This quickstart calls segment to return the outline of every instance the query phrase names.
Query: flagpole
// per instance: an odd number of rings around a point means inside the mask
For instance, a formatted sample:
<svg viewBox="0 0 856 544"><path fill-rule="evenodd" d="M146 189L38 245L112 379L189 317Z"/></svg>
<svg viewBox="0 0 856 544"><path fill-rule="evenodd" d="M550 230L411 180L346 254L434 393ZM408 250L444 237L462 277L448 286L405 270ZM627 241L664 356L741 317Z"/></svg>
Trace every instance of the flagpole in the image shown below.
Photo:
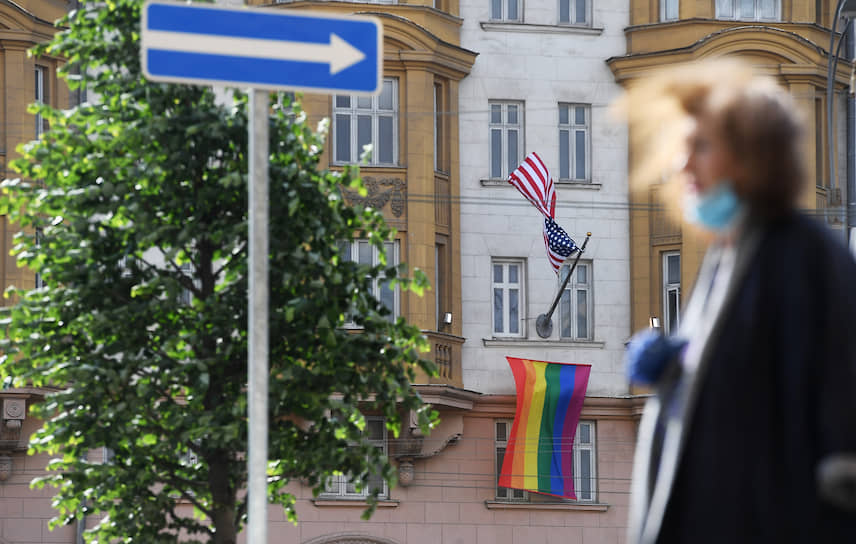
<svg viewBox="0 0 856 544"><path fill-rule="evenodd" d="M584 252L587 244L591 236L592 232L587 232L587 236L579 250L576 257L553 302L549 310L546 314L539 315L536 321L536 331L540 337L547 338L551 336L552 332L552 315L557 306L561 296L565 289L576 267L581 256Z"/></svg>

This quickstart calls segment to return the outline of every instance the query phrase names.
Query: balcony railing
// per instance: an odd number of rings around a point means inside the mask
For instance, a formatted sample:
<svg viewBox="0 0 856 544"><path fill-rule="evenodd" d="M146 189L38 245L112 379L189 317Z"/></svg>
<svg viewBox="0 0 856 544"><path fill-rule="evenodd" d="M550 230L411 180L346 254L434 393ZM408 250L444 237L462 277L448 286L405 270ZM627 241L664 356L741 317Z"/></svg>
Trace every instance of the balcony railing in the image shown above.
<svg viewBox="0 0 856 544"><path fill-rule="evenodd" d="M423 355L437 365L438 375L434 377L429 377L422 373L417 374L416 383L441 384L452 385L458 387L463 387L461 360L463 343L465 339L461 337L437 331L423 331L432 347L430 353Z"/></svg>

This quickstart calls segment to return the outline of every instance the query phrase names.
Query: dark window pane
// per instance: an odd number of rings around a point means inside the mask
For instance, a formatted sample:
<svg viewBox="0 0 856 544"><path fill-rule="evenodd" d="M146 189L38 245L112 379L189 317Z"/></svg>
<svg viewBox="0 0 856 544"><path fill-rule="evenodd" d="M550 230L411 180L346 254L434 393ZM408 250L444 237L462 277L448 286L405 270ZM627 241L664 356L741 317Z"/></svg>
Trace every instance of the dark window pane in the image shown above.
<svg viewBox="0 0 856 544"><path fill-rule="evenodd" d="M564 125L569 123L569 106L565 105L559 105L559 123Z"/></svg>
<svg viewBox="0 0 856 544"><path fill-rule="evenodd" d="M559 11L559 21L564 23L570 22L570 0L560 0Z"/></svg>
<svg viewBox="0 0 856 544"><path fill-rule="evenodd" d="M518 130L508 130L508 142L507 146L508 156L508 174L514 171L518 165Z"/></svg>
<svg viewBox="0 0 856 544"><path fill-rule="evenodd" d="M509 333L519 333L519 304L518 295L519 291L516 289L509 289Z"/></svg>
<svg viewBox="0 0 856 544"><path fill-rule="evenodd" d="M580 433L579 440L581 444L591 444L591 438L590 434L591 429L589 424L579 424Z"/></svg>
<svg viewBox="0 0 856 544"><path fill-rule="evenodd" d="M577 338L588 338L587 327L587 292L584 290L577 290Z"/></svg>
<svg viewBox="0 0 856 544"><path fill-rule="evenodd" d="M336 115L335 134L336 132L336 160L340 162L351 162L350 145L350 116L346 115Z"/></svg>
<svg viewBox="0 0 856 544"><path fill-rule="evenodd" d="M580 450L580 462L581 468L580 475L581 479L580 484L580 498L587 499L592 499L592 484L591 461L591 451L587 450Z"/></svg>
<svg viewBox="0 0 856 544"><path fill-rule="evenodd" d="M372 97L361 96L357 98L357 108L362 109L371 109L372 105Z"/></svg>
<svg viewBox="0 0 856 544"><path fill-rule="evenodd" d="M560 302L560 311L561 337L568 338L572 336L571 327L572 323L571 318L571 306L570 291L566 290L562 294Z"/></svg>
<svg viewBox="0 0 856 544"><path fill-rule="evenodd" d="M508 269L509 283L515 284L518 283L518 265L509 264Z"/></svg>
<svg viewBox="0 0 856 544"><path fill-rule="evenodd" d="M576 280L578 284L588 284L587 273L587 266L583 264L577 265L577 280Z"/></svg>
<svg viewBox="0 0 856 544"><path fill-rule="evenodd" d="M586 3L587 0L576 0L575 5L575 23L582 24L586 23L586 18L587 14Z"/></svg>
<svg viewBox="0 0 856 544"><path fill-rule="evenodd" d="M584 131L576 131L575 136L575 150L574 154L575 164L575 179L586 179L586 136Z"/></svg>
<svg viewBox="0 0 856 544"><path fill-rule="evenodd" d="M560 130L559 133L560 140L559 145L560 162L559 177L561 179L570 179L570 144L569 139L570 135L568 130Z"/></svg>
<svg viewBox="0 0 856 544"><path fill-rule="evenodd" d="M496 440L498 441L505 442L507 439L507 424L504 422L496 422Z"/></svg>
<svg viewBox="0 0 856 544"><path fill-rule="evenodd" d="M494 292L494 332L499 333L504 332L503 315L503 290L495 287Z"/></svg>
<svg viewBox="0 0 856 544"><path fill-rule="evenodd" d="M357 116L357 154L361 156L364 152L364 146L372 143L372 120L371 116L363 115ZM373 158L377 156L377 150L373 149L372 154Z"/></svg>
<svg viewBox="0 0 856 544"><path fill-rule="evenodd" d="M491 19L502 19L502 0L491 0L491 16L490 14Z"/></svg>
<svg viewBox="0 0 856 544"><path fill-rule="evenodd" d="M491 117L490 122L493 124L502 124L502 106L499 104L491 104Z"/></svg>
<svg viewBox="0 0 856 544"><path fill-rule="evenodd" d="M350 108L350 96L342 95L337 95L335 98L335 107L340 108Z"/></svg>
<svg viewBox="0 0 856 544"><path fill-rule="evenodd" d="M586 125L586 108L582 106L578 106L574 108L574 124L583 126Z"/></svg>
<svg viewBox="0 0 856 544"><path fill-rule="evenodd" d="M502 283L503 281L503 266L501 265L494 265L493 270L494 268L494 282L497 283Z"/></svg>
<svg viewBox="0 0 856 544"><path fill-rule="evenodd" d="M508 124L518 124L518 107L515 105L507 105L507 120Z"/></svg>
<svg viewBox="0 0 856 544"><path fill-rule="evenodd" d="M508 15L507 19L512 21L518 19L518 7L517 0L508 0Z"/></svg>
<svg viewBox="0 0 856 544"><path fill-rule="evenodd" d="M393 110L394 96L394 92L395 86L393 80L384 80L381 93L378 99L378 108L384 110Z"/></svg>
<svg viewBox="0 0 856 544"><path fill-rule="evenodd" d="M501 130L494 129L496 130L491 130L491 169L490 176L493 178L502 178L502 134Z"/></svg>
<svg viewBox="0 0 856 544"><path fill-rule="evenodd" d="M680 255L667 255L668 279L668 283L673 284L680 283Z"/></svg>
<svg viewBox="0 0 856 544"><path fill-rule="evenodd" d="M359 241L358 244L358 262L361 264L372 265L372 249L369 243L365 241Z"/></svg>
<svg viewBox="0 0 856 544"><path fill-rule="evenodd" d="M394 146L394 141L393 118L389 116L383 116L378 119L379 123L379 137L378 148L376 152L379 162L385 164L391 164L395 161L393 152Z"/></svg>

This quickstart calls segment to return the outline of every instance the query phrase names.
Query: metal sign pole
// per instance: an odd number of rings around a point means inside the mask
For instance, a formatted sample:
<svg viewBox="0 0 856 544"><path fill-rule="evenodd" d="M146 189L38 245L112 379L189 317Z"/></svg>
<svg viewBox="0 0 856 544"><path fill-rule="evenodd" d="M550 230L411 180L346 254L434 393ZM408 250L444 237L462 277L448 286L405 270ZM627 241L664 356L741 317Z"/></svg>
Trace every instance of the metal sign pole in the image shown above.
<svg viewBox="0 0 856 544"><path fill-rule="evenodd" d="M267 544L267 492L266 473L268 453L268 282L268 222L269 218L268 179L269 156L268 125L268 91L249 89L249 174L248 178L249 202L249 255L248 362L248 535L247 542L258 544Z"/></svg>

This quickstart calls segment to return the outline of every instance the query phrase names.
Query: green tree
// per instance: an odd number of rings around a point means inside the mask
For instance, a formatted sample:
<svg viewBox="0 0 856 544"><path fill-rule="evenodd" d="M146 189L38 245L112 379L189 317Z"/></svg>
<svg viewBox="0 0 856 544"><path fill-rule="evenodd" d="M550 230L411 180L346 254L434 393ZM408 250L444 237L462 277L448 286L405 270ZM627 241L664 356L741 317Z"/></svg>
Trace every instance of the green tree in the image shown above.
<svg viewBox="0 0 856 544"><path fill-rule="evenodd" d="M57 486L55 523L67 523L86 514L103 513L109 516L86 535L101 542L176 542L179 530L202 542L233 543L245 519L247 377L247 98L239 93L229 106L219 105L209 88L148 83L141 74L139 55L140 0L89 2L60 22L65 28L33 53L58 55L68 60L64 74L73 88L84 81L97 100L65 112L34 106L52 125L43 139L20 147L22 157L12 164L21 177L4 182L0 210L22 228L14 250L19 260L40 275L46 286L32 290L8 289L16 304L2 312L7 332L0 368L8 383L56 388L36 410L46 423L31 442L31 450L59 454L49 468L57 471L35 482ZM283 505L290 520L297 520L286 484L298 480L318 491L337 470L365 482L394 478L391 464L363 437L364 411L384 415L390 430L397 434L402 414L415 410L425 431L433 419L410 384L416 367L432 373L433 365L417 356L427 345L416 327L394 320L371 293L372 281L381 275L417 292L425 286L424 276L402 279L400 266L361 266L340 258L339 241L365 237L380 251L392 233L376 210L350 208L342 199L343 188L365 190L351 172L318 171L322 138L309 130L298 106L273 106L270 118L270 421L269 501ZM87 451L106 447L113 459L104 465L87 462ZM179 500L192 502L196 517L181 516L176 510ZM360 335L342 328L347 319L362 327Z"/></svg>

